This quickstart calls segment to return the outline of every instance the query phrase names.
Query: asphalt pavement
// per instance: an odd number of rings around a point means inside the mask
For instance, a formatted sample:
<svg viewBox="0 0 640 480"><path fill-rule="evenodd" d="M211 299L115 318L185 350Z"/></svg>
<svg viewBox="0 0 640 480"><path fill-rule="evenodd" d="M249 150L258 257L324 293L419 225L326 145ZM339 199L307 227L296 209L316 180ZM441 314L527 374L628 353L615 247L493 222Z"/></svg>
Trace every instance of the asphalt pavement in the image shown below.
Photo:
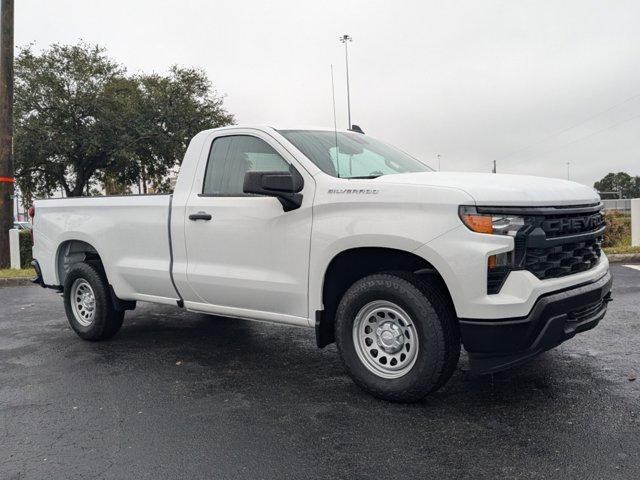
<svg viewBox="0 0 640 480"><path fill-rule="evenodd" d="M82 342L67 325L60 296L38 287L0 287L0 479L389 479L498 478L539 479L640 479L640 377L640 325L640 271L616 264L614 271L614 300L602 324L517 369L490 376L469 375L465 356L448 385L419 404L399 405L377 400L360 391L346 375L334 346L316 349L312 330L194 314L170 307L140 304L136 312L128 312L121 332L107 343Z"/></svg>

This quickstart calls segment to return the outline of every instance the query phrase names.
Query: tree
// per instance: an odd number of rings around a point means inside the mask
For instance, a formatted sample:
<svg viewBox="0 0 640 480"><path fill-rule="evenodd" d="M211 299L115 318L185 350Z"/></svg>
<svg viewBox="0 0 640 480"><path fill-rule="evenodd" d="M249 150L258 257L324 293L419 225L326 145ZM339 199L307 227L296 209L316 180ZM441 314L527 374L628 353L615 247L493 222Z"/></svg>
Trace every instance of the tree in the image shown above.
<svg viewBox="0 0 640 480"><path fill-rule="evenodd" d="M133 78L137 88L128 108L130 140L122 158L121 168L117 169L119 183L129 185L138 184L144 194L147 189L147 184L151 183L156 191L165 191L170 187L167 182L167 177L171 170L178 165L191 138L201 130L227 125L233 122L233 117L224 110L222 98L216 95L205 73L200 70L179 68L174 65L168 75L139 75Z"/></svg>
<svg viewBox="0 0 640 480"><path fill-rule="evenodd" d="M622 198L635 198L640 197L640 176L633 177L625 172L612 173L608 173L608 174L599 181L594 183L594 188L601 192L619 192Z"/></svg>
<svg viewBox="0 0 640 480"><path fill-rule="evenodd" d="M50 49L37 56L30 47L22 49L16 60L15 111L15 152L16 176L26 198L34 194L47 196L62 187L68 196L78 196L82 194L86 184L98 168L106 168L113 153L120 147L117 133L118 125L108 122L107 118L116 116L110 110L118 101L110 94L114 89L110 87L123 76L125 70L108 58L102 48L81 44L73 46L53 45Z"/></svg>
<svg viewBox="0 0 640 480"><path fill-rule="evenodd" d="M16 85L15 104L16 116L15 153L16 177L25 197L48 196L61 189L69 196L81 196L100 181L108 192L123 191L131 185L152 183L157 188L163 186L167 175L179 162L190 137L201 129L222 126L233 122L233 116L225 111L221 97L216 94L205 74L199 70L173 67L167 75L127 75L125 69L107 56L103 48L82 43L75 45L54 45L39 54L35 53L31 46L22 49L16 60Z"/></svg>

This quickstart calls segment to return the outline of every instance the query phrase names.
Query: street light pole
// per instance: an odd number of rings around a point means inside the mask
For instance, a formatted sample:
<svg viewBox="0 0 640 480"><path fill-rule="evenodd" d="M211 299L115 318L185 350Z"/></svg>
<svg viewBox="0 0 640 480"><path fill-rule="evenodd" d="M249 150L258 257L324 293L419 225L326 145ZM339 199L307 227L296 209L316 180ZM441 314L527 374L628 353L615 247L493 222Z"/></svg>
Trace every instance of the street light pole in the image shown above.
<svg viewBox="0 0 640 480"><path fill-rule="evenodd" d="M348 34L345 34L339 37L340 42L344 43L345 47L345 53L346 75L347 96L348 118L348 129L351 129L351 123L350 100L350 95L349 76L348 53L348 42L352 42L354 40Z"/></svg>
<svg viewBox="0 0 640 480"><path fill-rule="evenodd" d="M14 189L13 166L13 85L14 33L14 0L2 0L0 14L0 268L8 268L10 263L9 230L13 225L13 199Z"/></svg>

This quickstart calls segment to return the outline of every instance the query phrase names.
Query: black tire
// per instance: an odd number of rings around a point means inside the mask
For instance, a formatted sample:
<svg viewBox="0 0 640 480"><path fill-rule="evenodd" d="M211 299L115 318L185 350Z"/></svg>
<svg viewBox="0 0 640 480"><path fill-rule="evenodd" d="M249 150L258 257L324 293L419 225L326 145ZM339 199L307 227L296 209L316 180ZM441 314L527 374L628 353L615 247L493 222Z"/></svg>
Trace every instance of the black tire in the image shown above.
<svg viewBox="0 0 640 480"><path fill-rule="evenodd" d="M354 283L343 296L337 310L335 322L335 334L337 346L347 371L357 385L372 395L385 400L399 402L415 402L444 385L455 371L460 356L460 338L457 320L451 301L439 282L424 280L417 276L406 272L390 272L367 276ZM353 336L353 325L358 312L368 303L380 300L387 301L397 305L410 316L417 334L418 346L415 362L408 372L398 378L385 378L371 371L358 356Z"/></svg>
<svg viewBox="0 0 640 480"><path fill-rule="evenodd" d="M66 276L64 284L64 304L66 313L70 326L82 339L90 341L98 341L110 338L118 332L122 325L125 312L114 309L106 277L99 267L86 263L78 263L72 267ZM88 325L83 325L76 317L72 303L72 290L76 280L85 280L90 286L93 291L95 302L93 317Z"/></svg>

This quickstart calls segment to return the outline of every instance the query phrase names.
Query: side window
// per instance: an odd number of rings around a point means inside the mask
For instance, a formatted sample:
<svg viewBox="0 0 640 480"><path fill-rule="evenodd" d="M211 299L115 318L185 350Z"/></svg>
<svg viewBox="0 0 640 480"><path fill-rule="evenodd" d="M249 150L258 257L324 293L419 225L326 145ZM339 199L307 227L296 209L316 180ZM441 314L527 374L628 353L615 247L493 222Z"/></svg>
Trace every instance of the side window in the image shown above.
<svg viewBox="0 0 640 480"><path fill-rule="evenodd" d="M269 145L259 138L246 135L220 137L214 140L208 160L203 188L203 193L207 195L234 196L244 196L243 187L245 173L249 171L289 171L289 164Z"/></svg>
<svg viewBox="0 0 640 480"><path fill-rule="evenodd" d="M218 195L222 194L222 185L226 159L233 137L221 137L214 140L207 163L203 188L203 193L209 195Z"/></svg>

